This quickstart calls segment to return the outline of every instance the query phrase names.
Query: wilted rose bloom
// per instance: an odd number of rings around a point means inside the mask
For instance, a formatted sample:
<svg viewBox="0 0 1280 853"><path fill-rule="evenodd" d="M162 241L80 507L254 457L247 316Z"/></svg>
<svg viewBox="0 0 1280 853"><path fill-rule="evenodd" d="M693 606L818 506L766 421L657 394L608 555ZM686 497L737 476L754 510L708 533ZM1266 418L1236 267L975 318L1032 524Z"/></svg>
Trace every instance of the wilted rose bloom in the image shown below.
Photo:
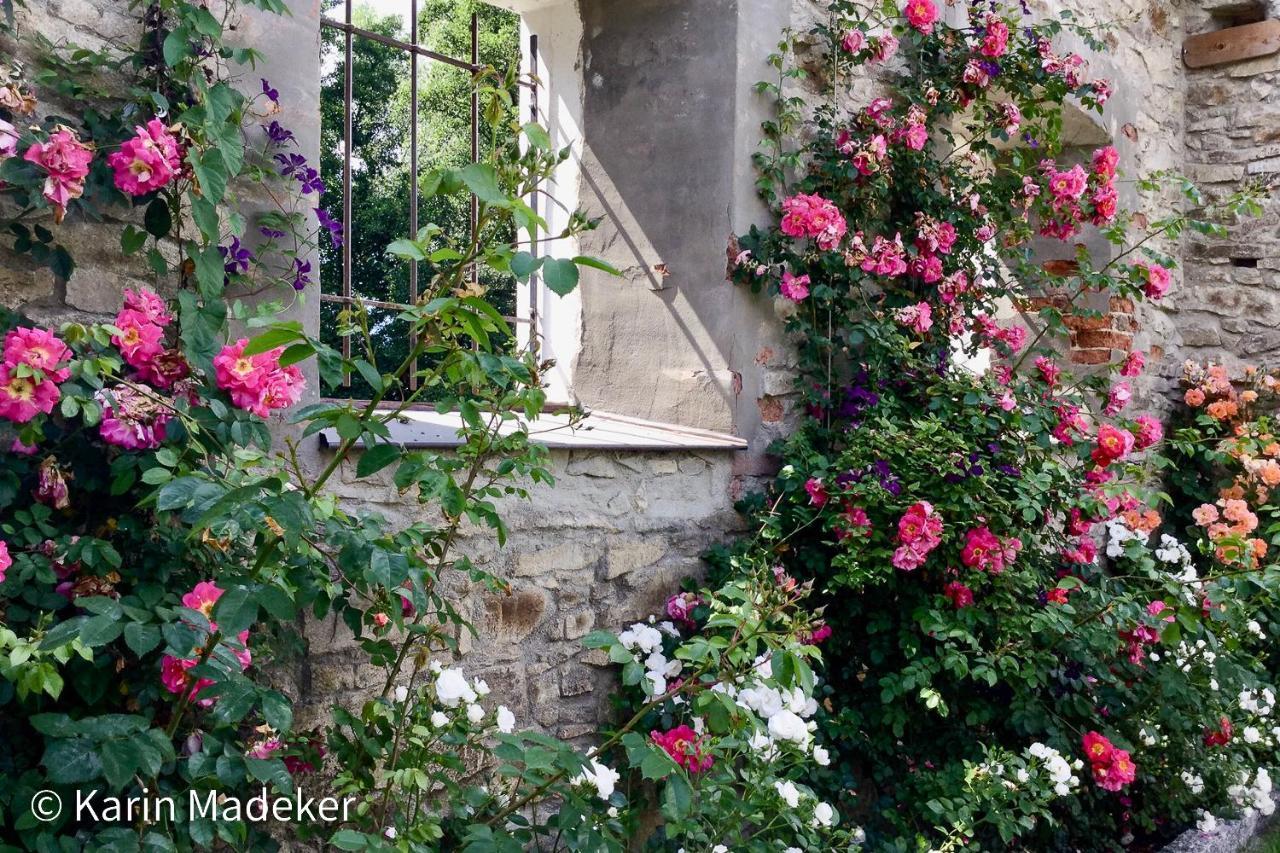
<svg viewBox="0 0 1280 853"><path fill-rule="evenodd" d="M36 165L47 174L42 195L55 209L55 222L61 223L68 204L83 194L85 180L89 173L93 155L92 149L81 141L73 130L59 125L46 142L33 144L24 155L24 160Z"/></svg>
<svg viewBox="0 0 1280 853"><path fill-rule="evenodd" d="M808 275L795 276L789 271L784 271L780 287L780 291L782 295L793 302L799 302L805 299L809 294L810 279Z"/></svg>
<svg viewBox="0 0 1280 853"><path fill-rule="evenodd" d="M844 51L852 54L860 52L866 44L865 34L861 30L855 29L845 32L841 39L841 46Z"/></svg>
<svg viewBox="0 0 1280 853"><path fill-rule="evenodd" d="M15 126L8 122L0 118L0 162L6 159L16 156L19 142L19 135Z"/></svg>
<svg viewBox="0 0 1280 853"><path fill-rule="evenodd" d="M1160 421L1149 415L1140 415L1135 420L1139 428L1135 436L1135 447L1139 450L1147 449L1162 440L1164 436L1163 427Z"/></svg>
<svg viewBox="0 0 1280 853"><path fill-rule="evenodd" d="M956 609L961 609L970 606L974 603L974 596L972 590L963 583L957 581L953 581L948 583L944 589L944 595L950 600Z"/></svg>
<svg viewBox="0 0 1280 853"><path fill-rule="evenodd" d="M687 629L691 630L696 629L697 625L693 617L694 609L703 603L700 597L694 593L685 592L675 594L669 597L666 603L666 612L669 617Z"/></svg>
<svg viewBox="0 0 1280 853"><path fill-rule="evenodd" d="M49 456L39 465L37 487L32 494L38 502L57 510L63 510L70 507L69 492L64 474L59 466L55 457Z"/></svg>

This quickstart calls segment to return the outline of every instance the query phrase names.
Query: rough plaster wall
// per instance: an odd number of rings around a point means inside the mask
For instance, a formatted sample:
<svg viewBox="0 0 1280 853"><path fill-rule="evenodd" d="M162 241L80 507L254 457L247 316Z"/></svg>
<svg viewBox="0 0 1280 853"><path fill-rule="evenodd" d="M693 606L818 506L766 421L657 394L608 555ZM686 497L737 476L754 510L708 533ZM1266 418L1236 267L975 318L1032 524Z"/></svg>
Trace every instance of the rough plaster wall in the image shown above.
<svg viewBox="0 0 1280 853"><path fill-rule="evenodd" d="M508 546L499 550L490 530L466 529L460 545L480 567L511 582L510 596L462 584L455 587L460 610L471 620L479 636L461 635L462 662L469 674L485 678L498 700L514 710L520 725L536 725L568 738L589 734L608 713L614 671L600 655L584 649L580 640L593 629L615 629L658 612L683 577L700 572L698 554L736 531L741 521L728 504L729 467L723 454L557 451L551 460L556 487L536 487L532 501L507 501L499 505L511 531ZM311 628L312 697L321 703L331 698L354 704L367 698L370 686L381 685L380 672L364 663L345 628L328 623ZM334 489L345 500L407 524L425 515L414 503L405 503L386 479L379 484L355 482L350 470L343 470Z"/></svg>

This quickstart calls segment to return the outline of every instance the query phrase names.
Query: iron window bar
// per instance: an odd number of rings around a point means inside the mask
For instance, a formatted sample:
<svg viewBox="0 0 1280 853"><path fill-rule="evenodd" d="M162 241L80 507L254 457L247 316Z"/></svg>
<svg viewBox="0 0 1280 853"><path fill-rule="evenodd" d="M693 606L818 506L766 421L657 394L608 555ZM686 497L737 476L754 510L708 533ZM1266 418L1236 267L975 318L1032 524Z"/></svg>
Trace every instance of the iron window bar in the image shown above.
<svg viewBox="0 0 1280 853"><path fill-rule="evenodd" d="M341 295L321 294L320 302L348 306L357 304L390 310L405 310L415 307L420 295L419 261L410 260L408 304L355 297L352 278L352 204L354 125L353 109L355 85L354 46L356 38L365 39L408 54L410 61L410 155L409 234L415 237L420 227L418 178L419 156L419 58L438 62L475 74L483 67L479 60L479 20L476 12L471 15L469 61L431 50L419 43L419 0L410 0L409 42L357 26L353 21L354 0L343 0L343 21L322 15L321 28L342 32L344 69L343 152L342 177L343 199ZM470 96L470 155L472 164L479 161L479 94L473 87ZM537 36L530 41L534 74L530 81L519 81L519 85L530 88L533 119L537 118L538 84L536 74ZM529 324L533 330L531 338L536 337L536 280L531 280L530 317L503 317L514 325ZM474 241L478 225L478 200L473 192L470 196L470 237ZM409 388L416 391L418 383L418 365L416 359L409 366ZM351 336L342 336L341 352L348 361L352 355ZM472 263L470 273L472 285L479 284L479 263ZM352 387L351 372L343 372L343 387ZM536 192L532 201L536 211Z"/></svg>

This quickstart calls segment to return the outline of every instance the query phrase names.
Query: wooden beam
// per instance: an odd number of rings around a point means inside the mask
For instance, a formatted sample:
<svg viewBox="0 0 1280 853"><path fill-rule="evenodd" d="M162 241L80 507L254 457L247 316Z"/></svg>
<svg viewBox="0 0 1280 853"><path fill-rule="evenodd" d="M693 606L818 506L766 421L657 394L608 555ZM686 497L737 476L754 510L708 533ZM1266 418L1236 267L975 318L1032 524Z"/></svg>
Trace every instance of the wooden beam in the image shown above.
<svg viewBox="0 0 1280 853"><path fill-rule="evenodd" d="M1192 36L1185 40L1182 52L1184 63L1191 68L1201 68L1236 62L1269 55L1280 51L1280 20L1266 20L1259 22Z"/></svg>

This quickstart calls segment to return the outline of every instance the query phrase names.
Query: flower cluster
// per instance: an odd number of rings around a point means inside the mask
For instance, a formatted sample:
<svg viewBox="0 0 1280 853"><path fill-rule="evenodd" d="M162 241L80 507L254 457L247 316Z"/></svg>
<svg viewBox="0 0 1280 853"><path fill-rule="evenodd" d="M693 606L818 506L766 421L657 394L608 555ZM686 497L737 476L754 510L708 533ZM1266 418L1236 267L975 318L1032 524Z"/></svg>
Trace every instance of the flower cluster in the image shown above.
<svg viewBox="0 0 1280 853"><path fill-rule="evenodd" d="M183 171L183 157L181 147L172 129L167 127L158 119L152 119L146 125L135 127L136 135L124 142L119 150L108 156L107 163L114 171L114 181L117 188L131 196L145 196L166 186Z"/></svg>
<svg viewBox="0 0 1280 853"><path fill-rule="evenodd" d="M1097 732L1088 732L1083 736L1082 745L1090 766L1096 784L1107 791L1118 792L1135 780L1137 768L1131 759L1128 751L1115 747L1108 738Z"/></svg>
<svg viewBox="0 0 1280 853"><path fill-rule="evenodd" d="M24 156L24 160L34 164L46 174L43 195L54 209L55 221L61 223L70 202L82 196L94 155L92 147L81 141L75 130L59 125L44 143L38 142L30 146Z"/></svg>
<svg viewBox="0 0 1280 853"><path fill-rule="evenodd" d="M0 417L18 424L29 422L40 413L49 414L62 396L58 386L69 378L70 371L66 364L71 358L71 351L56 335L44 329L21 327L8 333L4 339L3 360L0 364Z"/></svg>
<svg viewBox="0 0 1280 853"><path fill-rule="evenodd" d="M243 338L224 347L214 360L217 386L228 393L234 405L265 418L272 410L286 408L296 403L305 387L305 380L299 368L294 365L281 366L280 361L283 347L250 356L243 354L250 341Z"/></svg>
<svg viewBox="0 0 1280 853"><path fill-rule="evenodd" d="M181 695L203 707L210 707L217 701L213 698L200 696L202 691L214 683L212 679L196 676L190 672L203 662L214 657L213 649L197 648L195 657L183 658L167 655L162 658L160 681L168 692ZM206 642L219 634L217 624L212 618L214 607L225 591L212 582L206 581L198 584L181 598L182 606L201 614L207 622L209 632ZM225 644L243 671L248 669L252 662L252 656L248 647L249 633L247 629L237 635L235 644L228 643L226 638L219 638L219 645Z"/></svg>
<svg viewBox="0 0 1280 853"><path fill-rule="evenodd" d="M942 541L943 521L929 502L922 501L914 504L906 511L898 522L897 535L898 546L894 552L892 560L894 566L900 570L911 571L923 565L930 552L937 548Z"/></svg>

